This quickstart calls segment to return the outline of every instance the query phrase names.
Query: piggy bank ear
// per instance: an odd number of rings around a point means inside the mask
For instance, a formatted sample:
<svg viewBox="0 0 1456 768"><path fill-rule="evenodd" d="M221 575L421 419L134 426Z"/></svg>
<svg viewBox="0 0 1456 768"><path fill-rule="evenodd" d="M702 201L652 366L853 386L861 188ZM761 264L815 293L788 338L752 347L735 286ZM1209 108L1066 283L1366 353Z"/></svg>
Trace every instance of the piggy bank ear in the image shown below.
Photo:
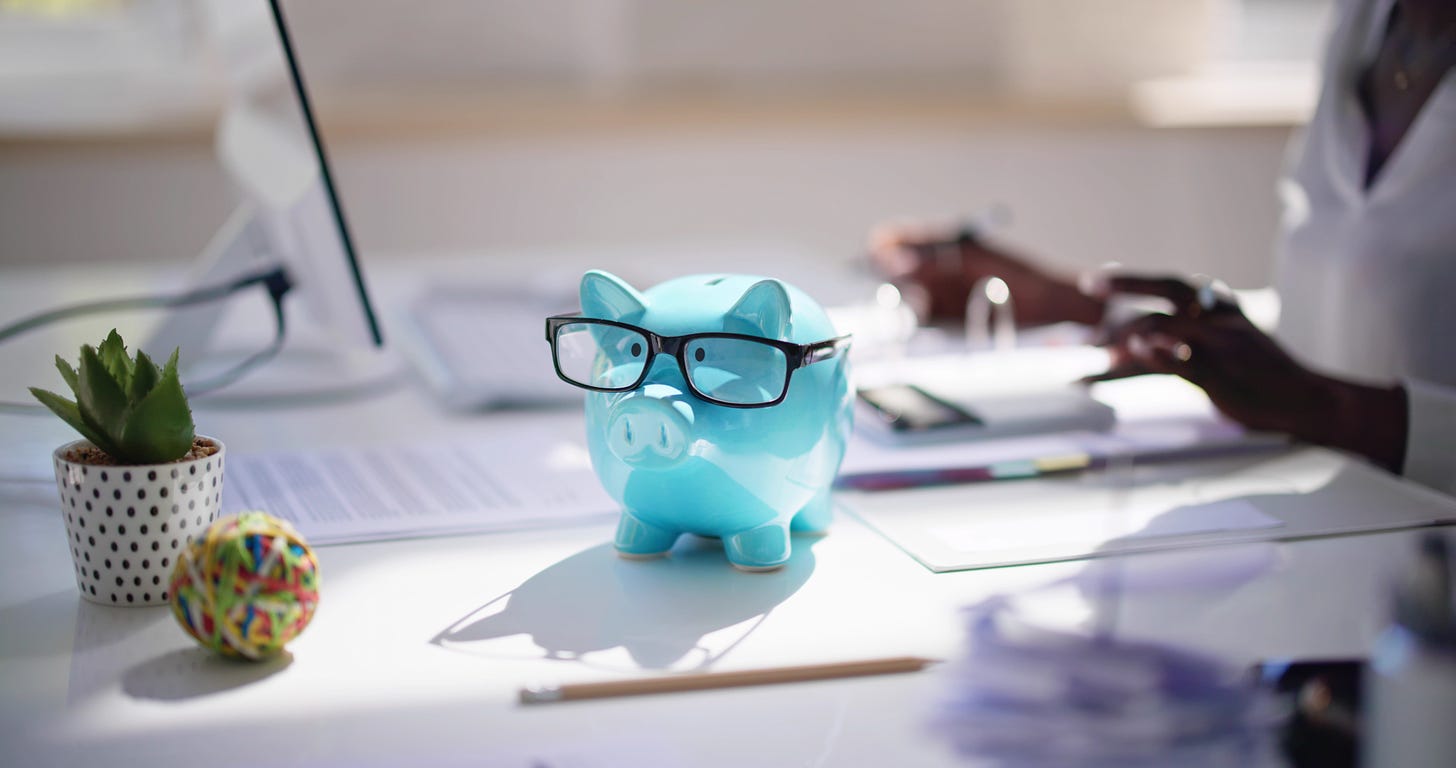
<svg viewBox="0 0 1456 768"><path fill-rule="evenodd" d="M782 283L770 279L757 282L747 290L728 313L725 319L725 330L733 332L778 339L786 336L790 319L790 299Z"/></svg>
<svg viewBox="0 0 1456 768"><path fill-rule="evenodd" d="M595 318L627 322L634 322L640 319L646 308L646 300L639 292L623 280L605 271L591 270L584 274L580 286L580 301L584 315Z"/></svg>

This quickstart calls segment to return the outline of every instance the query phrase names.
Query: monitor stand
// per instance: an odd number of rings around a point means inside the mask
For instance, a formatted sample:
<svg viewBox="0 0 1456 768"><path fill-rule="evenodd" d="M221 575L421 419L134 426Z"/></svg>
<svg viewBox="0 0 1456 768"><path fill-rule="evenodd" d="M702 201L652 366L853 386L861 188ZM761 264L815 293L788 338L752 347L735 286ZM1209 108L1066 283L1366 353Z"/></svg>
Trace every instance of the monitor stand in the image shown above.
<svg viewBox="0 0 1456 768"><path fill-rule="evenodd" d="M229 373L274 345L276 330L275 312L268 288L261 284L247 286L231 296L169 310L142 348L155 358L164 359L179 347L183 382L196 405L315 403L374 394L402 383L407 369L398 356L383 350L358 329L356 285L334 253L308 259L305 238L289 238L289 225L308 220L307 205L300 205L288 216L245 203L235 210L201 254L181 291L187 292L235 283L249 276L280 268L292 286L282 298L283 344L274 355L241 372L234 380ZM220 379L233 379L219 386Z"/></svg>

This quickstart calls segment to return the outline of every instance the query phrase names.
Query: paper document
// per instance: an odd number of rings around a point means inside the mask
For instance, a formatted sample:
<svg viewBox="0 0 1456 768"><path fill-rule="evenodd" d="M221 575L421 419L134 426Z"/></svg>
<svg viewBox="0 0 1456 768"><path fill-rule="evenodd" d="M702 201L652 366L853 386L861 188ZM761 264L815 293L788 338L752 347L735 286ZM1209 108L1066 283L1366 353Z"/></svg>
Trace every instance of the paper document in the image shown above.
<svg viewBox="0 0 1456 768"><path fill-rule="evenodd" d="M311 543L322 544L530 528L576 521L609 519L619 509L601 487L590 465L583 438L552 431L503 430L459 443L384 446L326 451L229 455L222 509L226 513L259 508L293 523Z"/></svg>

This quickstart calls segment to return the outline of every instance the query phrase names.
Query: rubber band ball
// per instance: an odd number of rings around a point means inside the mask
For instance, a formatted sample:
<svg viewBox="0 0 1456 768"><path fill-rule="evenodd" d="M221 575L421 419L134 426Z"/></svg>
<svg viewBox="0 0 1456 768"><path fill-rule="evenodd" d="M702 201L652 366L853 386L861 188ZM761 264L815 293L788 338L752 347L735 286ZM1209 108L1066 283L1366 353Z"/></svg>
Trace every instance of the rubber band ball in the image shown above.
<svg viewBox="0 0 1456 768"><path fill-rule="evenodd" d="M173 568L169 591L173 615L185 630L203 646L228 657L257 660L273 657L308 626L319 600L319 565L313 550L289 523L257 510L220 518L189 543Z"/></svg>

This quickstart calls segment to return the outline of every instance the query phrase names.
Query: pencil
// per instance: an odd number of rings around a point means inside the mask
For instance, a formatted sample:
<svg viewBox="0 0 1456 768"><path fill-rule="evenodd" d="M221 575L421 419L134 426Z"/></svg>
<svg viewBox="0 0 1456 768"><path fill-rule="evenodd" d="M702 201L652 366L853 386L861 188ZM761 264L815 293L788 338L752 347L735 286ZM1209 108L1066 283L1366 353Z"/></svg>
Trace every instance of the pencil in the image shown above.
<svg viewBox="0 0 1456 768"><path fill-rule="evenodd" d="M918 671L938 660L918 657L893 657L854 661L743 670L672 675L624 680L523 688L519 691L520 703L533 704L598 698L617 697L784 683Z"/></svg>

